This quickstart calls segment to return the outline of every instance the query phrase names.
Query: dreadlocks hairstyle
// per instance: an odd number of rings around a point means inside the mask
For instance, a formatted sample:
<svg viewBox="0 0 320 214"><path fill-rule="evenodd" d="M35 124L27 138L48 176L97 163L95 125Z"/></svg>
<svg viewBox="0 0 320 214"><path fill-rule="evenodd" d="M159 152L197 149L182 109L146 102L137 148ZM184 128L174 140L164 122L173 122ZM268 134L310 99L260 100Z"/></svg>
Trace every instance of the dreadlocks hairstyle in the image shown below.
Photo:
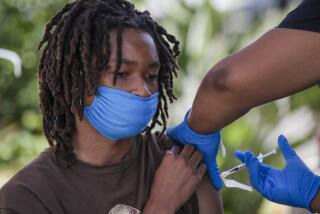
<svg viewBox="0 0 320 214"><path fill-rule="evenodd" d="M162 134L165 130L168 116L168 98L171 103L176 98L173 94L173 78L177 76L178 67L176 63L176 58L179 54L179 43L173 35L167 33L167 31L151 18L148 11L141 12L135 9L134 5L124 0L77 0L67 5L54 16L46 26L45 33L37 49L42 51L38 70L40 93L40 107L44 132L50 146L55 147L55 153L61 152L63 158L69 167L76 160L72 144L72 138L76 130L75 123L75 114L82 120L83 116L84 98L96 94L96 88L102 73L108 67L110 55L110 32L114 29L117 33L117 61L115 73L119 71L121 64L120 60L122 55L122 32L128 28L142 29L151 35L156 45L160 61L160 67L158 83L159 95L159 104L151 124L145 131L149 134L156 124L162 125ZM162 123L158 120L160 116ZM116 77L113 82L116 83Z"/></svg>

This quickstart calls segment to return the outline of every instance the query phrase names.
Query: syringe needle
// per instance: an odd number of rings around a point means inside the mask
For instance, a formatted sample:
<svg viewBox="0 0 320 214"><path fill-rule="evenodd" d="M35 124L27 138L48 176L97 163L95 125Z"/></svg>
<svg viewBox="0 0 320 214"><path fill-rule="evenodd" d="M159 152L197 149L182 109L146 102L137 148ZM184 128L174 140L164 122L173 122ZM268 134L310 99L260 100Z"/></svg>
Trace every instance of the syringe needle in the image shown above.
<svg viewBox="0 0 320 214"><path fill-rule="evenodd" d="M245 167L245 166L244 162L243 164L238 165L228 170L221 173L221 177L224 178L232 174ZM262 162L264 158L265 158L273 154L276 154L276 149L273 149L273 150L265 154L260 154L257 158Z"/></svg>

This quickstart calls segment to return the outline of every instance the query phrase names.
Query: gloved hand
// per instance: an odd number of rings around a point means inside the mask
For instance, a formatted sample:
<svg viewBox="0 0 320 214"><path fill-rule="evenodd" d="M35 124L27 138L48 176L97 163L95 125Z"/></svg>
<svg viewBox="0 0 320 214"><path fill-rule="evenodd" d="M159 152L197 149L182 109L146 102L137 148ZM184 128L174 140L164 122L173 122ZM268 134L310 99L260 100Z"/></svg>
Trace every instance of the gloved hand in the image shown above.
<svg viewBox="0 0 320 214"><path fill-rule="evenodd" d="M237 151L233 154L244 163L245 163L249 173L251 184L260 194L271 201L278 203L296 207L307 208L305 209L311 210L310 206L313 198L314 198L319 190L320 184L320 177L314 174L297 155L291 147L284 136L280 135L278 139L279 148L285 159L286 163L284 169L280 170L269 166L265 164L260 163L253 153L249 151L244 153L244 152Z"/></svg>
<svg viewBox="0 0 320 214"><path fill-rule="evenodd" d="M211 180L216 190L220 190L222 187L222 181L220 175L219 169L216 162L216 158L219 148L221 136L220 131L212 134L206 135L200 134L193 131L189 126L187 122L187 119L190 109L186 114L183 122L175 126L168 128L167 133L170 138L179 144L179 143L183 145L186 144L191 144L195 145L196 149L203 154L203 161L207 166L208 173Z"/></svg>

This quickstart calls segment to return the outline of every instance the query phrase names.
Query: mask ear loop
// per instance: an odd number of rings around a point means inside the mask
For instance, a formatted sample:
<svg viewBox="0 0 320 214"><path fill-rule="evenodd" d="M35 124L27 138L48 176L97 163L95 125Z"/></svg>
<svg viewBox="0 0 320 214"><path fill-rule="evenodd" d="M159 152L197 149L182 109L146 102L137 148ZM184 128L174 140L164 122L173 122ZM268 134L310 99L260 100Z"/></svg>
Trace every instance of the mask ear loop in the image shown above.
<svg viewBox="0 0 320 214"><path fill-rule="evenodd" d="M149 90L145 82L144 83L144 88L147 92L149 95L150 97L152 94Z"/></svg>

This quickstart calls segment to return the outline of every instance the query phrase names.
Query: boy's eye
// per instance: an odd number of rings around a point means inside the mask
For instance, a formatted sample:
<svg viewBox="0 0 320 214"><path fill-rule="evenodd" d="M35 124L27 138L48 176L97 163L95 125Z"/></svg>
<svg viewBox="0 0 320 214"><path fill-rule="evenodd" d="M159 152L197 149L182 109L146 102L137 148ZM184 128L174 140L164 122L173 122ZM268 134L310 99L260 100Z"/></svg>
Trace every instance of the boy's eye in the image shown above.
<svg viewBox="0 0 320 214"><path fill-rule="evenodd" d="M118 73L117 71L117 76L120 77L126 77L130 75L128 74L130 73L126 72L119 71Z"/></svg>
<svg viewBox="0 0 320 214"><path fill-rule="evenodd" d="M158 75L148 75L147 78L152 81L156 81L158 79Z"/></svg>

